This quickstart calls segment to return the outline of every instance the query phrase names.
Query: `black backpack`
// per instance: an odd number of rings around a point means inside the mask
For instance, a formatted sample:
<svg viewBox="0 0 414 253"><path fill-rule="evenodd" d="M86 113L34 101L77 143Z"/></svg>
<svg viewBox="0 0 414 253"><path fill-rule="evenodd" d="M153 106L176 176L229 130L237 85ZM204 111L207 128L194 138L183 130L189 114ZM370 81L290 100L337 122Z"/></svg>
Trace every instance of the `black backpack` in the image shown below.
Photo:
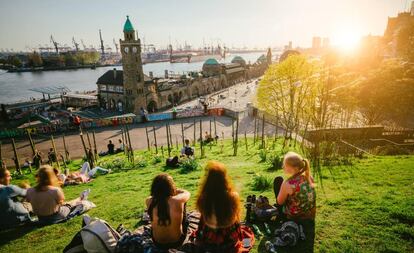
<svg viewBox="0 0 414 253"><path fill-rule="evenodd" d="M186 146L184 151L185 155L189 156L193 156L194 154L194 152L192 148L187 146Z"/></svg>

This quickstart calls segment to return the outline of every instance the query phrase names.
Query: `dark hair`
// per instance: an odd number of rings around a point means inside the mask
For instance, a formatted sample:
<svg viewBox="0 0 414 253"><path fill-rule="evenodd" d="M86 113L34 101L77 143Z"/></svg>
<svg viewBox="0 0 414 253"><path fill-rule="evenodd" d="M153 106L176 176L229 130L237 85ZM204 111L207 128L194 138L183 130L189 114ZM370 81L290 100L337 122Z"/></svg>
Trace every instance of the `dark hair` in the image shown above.
<svg viewBox="0 0 414 253"><path fill-rule="evenodd" d="M241 210L240 205L240 200L237 193L233 188L230 178L228 177L226 168L222 163L215 161L208 161L206 168L206 174L202 180L201 185L199 189L197 201L197 208L205 219L211 218L214 215L219 226L229 226L240 220L240 214Z"/></svg>
<svg viewBox="0 0 414 253"><path fill-rule="evenodd" d="M154 178L151 187L151 194L152 198L148 209L148 213L152 222L153 218L153 210L156 206L158 213L158 224L162 226L168 226L171 222L169 206L168 201L169 197L176 195L176 188L173 180L171 176L165 173L161 173Z"/></svg>
<svg viewBox="0 0 414 253"><path fill-rule="evenodd" d="M0 178L5 178L6 176L6 172L8 171L7 168L3 168L5 167L1 168L0 169Z"/></svg>
<svg viewBox="0 0 414 253"><path fill-rule="evenodd" d="M185 144L189 145L190 141L189 139L185 139Z"/></svg>

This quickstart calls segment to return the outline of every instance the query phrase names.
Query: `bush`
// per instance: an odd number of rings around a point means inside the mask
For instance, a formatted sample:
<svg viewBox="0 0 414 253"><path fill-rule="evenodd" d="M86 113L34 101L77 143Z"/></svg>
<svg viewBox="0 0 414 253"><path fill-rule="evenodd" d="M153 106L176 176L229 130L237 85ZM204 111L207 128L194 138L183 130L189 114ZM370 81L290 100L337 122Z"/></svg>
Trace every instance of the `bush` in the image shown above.
<svg viewBox="0 0 414 253"><path fill-rule="evenodd" d="M272 179L266 176L261 175L257 174L256 174L253 179L253 183L252 186L253 190L260 191L264 191L270 188L272 183Z"/></svg>
<svg viewBox="0 0 414 253"><path fill-rule="evenodd" d="M147 167L148 163L146 160L140 160L139 162L138 160L137 166L142 168L143 167Z"/></svg>
<svg viewBox="0 0 414 253"><path fill-rule="evenodd" d="M163 161L163 157L159 156L161 155L158 155L154 156L153 164L154 163L155 164L159 163Z"/></svg>
<svg viewBox="0 0 414 253"><path fill-rule="evenodd" d="M267 159L267 151L266 149L263 149L259 150L260 163L261 162L265 162Z"/></svg>
<svg viewBox="0 0 414 253"><path fill-rule="evenodd" d="M111 161L110 161L99 163L99 166L106 169L110 169L113 171L122 170L120 169L130 168L131 166L130 164L126 162L126 160L120 158L116 158Z"/></svg>
<svg viewBox="0 0 414 253"><path fill-rule="evenodd" d="M272 169L277 170L282 168L283 166L283 154L279 153L275 153L275 155L274 153L270 159L270 161Z"/></svg>
<svg viewBox="0 0 414 253"><path fill-rule="evenodd" d="M180 166L181 170L181 173L186 173L197 170L199 166L199 162L198 164L197 160L189 158L190 159L187 159L183 160Z"/></svg>
<svg viewBox="0 0 414 253"><path fill-rule="evenodd" d="M395 145L387 145L385 146L378 146L374 149L373 153L377 155L406 155L410 154L410 151L407 149L403 147Z"/></svg>

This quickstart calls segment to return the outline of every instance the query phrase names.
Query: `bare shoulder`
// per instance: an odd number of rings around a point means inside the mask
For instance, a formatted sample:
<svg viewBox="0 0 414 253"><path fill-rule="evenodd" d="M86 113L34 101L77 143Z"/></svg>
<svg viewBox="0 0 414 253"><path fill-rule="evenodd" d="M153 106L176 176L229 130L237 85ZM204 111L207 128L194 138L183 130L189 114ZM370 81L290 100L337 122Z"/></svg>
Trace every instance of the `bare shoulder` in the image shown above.
<svg viewBox="0 0 414 253"><path fill-rule="evenodd" d="M152 196L150 196L146 198L145 202L147 207L149 207L150 203L151 205L152 200Z"/></svg>

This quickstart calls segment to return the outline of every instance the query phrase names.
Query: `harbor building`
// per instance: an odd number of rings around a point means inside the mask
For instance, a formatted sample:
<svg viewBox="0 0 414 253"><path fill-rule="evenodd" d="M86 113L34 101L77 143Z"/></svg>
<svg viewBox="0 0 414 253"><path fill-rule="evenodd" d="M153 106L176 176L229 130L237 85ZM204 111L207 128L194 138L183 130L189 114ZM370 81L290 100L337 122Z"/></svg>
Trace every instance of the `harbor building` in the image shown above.
<svg viewBox="0 0 414 253"><path fill-rule="evenodd" d="M120 46L123 70L112 69L107 72L97 79L99 106L107 110L118 111L124 113L130 113L139 114L142 107L149 112L155 112L161 109L166 109L183 102L221 90L240 82L263 75L268 66L272 62L270 48L266 56L262 55L254 64L247 63L241 56L235 56L231 62L226 64L220 63L214 58L208 59L203 63L202 71L198 72L191 72L181 75L171 74L166 71L164 77L154 77L151 72L149 76L143 73L141 54L141 49L142 45L137 33L132 24L128 16L123 28L124 38L120 40Z"/></svg>

